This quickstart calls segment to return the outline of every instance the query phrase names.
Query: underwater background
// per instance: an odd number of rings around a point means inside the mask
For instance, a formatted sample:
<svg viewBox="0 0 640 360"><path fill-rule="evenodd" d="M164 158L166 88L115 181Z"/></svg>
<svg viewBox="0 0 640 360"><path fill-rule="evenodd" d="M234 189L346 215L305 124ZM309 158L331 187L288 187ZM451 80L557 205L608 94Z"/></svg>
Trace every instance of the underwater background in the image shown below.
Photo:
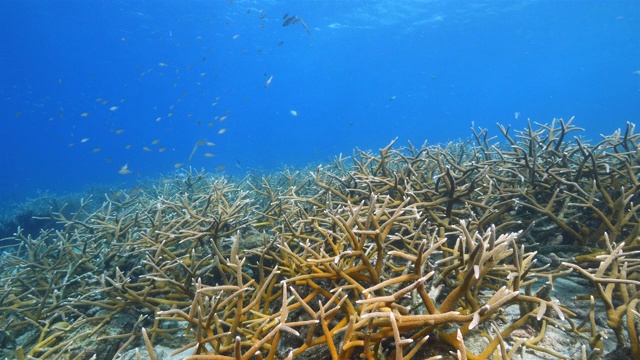
<svg viewBox="0 0 640 360"><path fill-rule="evenodd" d="M137 182L192 167L239 177L251 171L274 171L286 166L300 167L351 154L354 148L379 149L398 136L396 145L438 143L471 137L470 127L488 128L491 135L498 133L496 121L522 130L528 122L547 123L554 119L576 117L574 124L585 129L580 135L595 140L639 119L640 109L640 1L399 1L395 0L339 1L70 1L0 0L0 118L0 207L5 208L45 190L57 193L79 192L93 186L124 188L136 186Z"/></svg>
<svg viewBox="0 0 640 360"><path fill-rule="evenodd" d="M300 359L640 359L640 135L635 128L640 112L640 1L97 1L0 1L0 321L0 359Z"/></svg>

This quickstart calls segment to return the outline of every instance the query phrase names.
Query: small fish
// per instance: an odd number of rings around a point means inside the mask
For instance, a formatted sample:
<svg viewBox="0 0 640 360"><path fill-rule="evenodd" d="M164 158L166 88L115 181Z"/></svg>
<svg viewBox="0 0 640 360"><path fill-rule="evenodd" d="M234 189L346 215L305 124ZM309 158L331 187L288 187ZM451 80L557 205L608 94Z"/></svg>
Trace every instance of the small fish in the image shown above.
<svg viewBox="0 0 640 360"><path fill-rule="evenodd" d="M284 43L284 41L279 41L281 42L278 42L277 46L282 46Z"/></svg>
<svg viewBox="0 0 640 360"><path fill-rule="evenodd" d="M126 164L122 166L118 172L119 174L124 175L131 174L131 172L128 168L128 164Z"/></svg>
<svg viewBox="0 0 640 360"><path fill-rule="evenodd" d="M127 150L132 149L130 148L134 145L130 144L128 144L123 147Z"/></svg>
<svg viewBox="0 0 640 360"><path fill-rule="evenodd" d="M206 145L210 147L213 146L215 146L215 143L211 142L207 142Z"/></svg>
<svg viewBox="0 0 640 360"><path fill-rule="evenodd" d="M100 147L96 147L92 149L92 152L95 153L100 152L102 149Z"/></svg>
<svg viewBox="0 0 640 360"><path fill-rule="evenodd" d="M212 127L216 124L213 122L209 122L208 125L210 127Z"/></svg>
<svg viewBox="0 0 640 360"><path fill-rule="evenodd" d="M295 117L299 116L298 115L298 114L296 110L290 110L290 114Z"/></svg>
<svg viewBox="0 0 640 360"><path fill-rule="evenodd" d="M233 35L232 39L235 40L239 38L241 36L238 34L234 35Z"/></svg>
<svg viewBox="0 0 640 360"><path fill-rule="evenodd" d="M188 159L189 163L191 161L195 154L198 148L198 147L202 145L201 142L204 140L200 140L196 142L190 155Z"/></svg>
<svg viewBox="0 0 640 360"><path fill-rule="evenodd" d="M84 138L83 139L82 138L80 142L82 143L85 143L89 141L91 139L89 138Z"/></svg>
<svg viewBox="0 0 640 360"><path fill-rule="evenodd" d="M227 115L220 117L219 120L220 122L224 122L227 118Z"/></svg>
<svg viewBox="0 0 640 360"><path fill-rule="evenodd" d="M299 18L300 23L301 23L307 32L310 37L311 35L310 29L307 25L302 18Z"/></svg>
<svg viewBox="0 0 640 360"><path fill-rule="evenodd" d="M113 106L108 109L111 111L115 111L120 107L116 106Z"/></svg>
<svg viewBox="0 0 640 360"><path fill-rule="evenodd" d="M294 24L301 23L307 32L310 37L311 34L310 29L307 25L302 18L296 16L292 16L288 18L283 22L283 27L285 27Z"/></svg>
<svg viewBox="0 0 640 360"><path fill-rule="evenodd" d="M143 151L148 152L150 152L153 151L149 148L145 146L144 148L143 146Z"/></svg>
<svg viewBox="0 0 640 360"><path fill-rule="evenodd" d="M160 139L155 139L150 143L153 145L155 145L159 143L160 141Z"/></svg>
<svg viewBox="0 0 640 360"><path fill-rule="evenodd" d="M273 79L273 75L271 75L267 80L264 85L265 88L268 88L270 85Z"/></svg>
<svg viewBox="0 0 640 360"><path fill-rule="evenodd" d="M104 100L100 103L103 105L106 105L108 102L108 100Z"/></svg>
<svg viewBox="0 0 640 360"><path fill-rule="evenodd" d="M159 62L158 65L159 67L163 67L161 68L167 67L167 64L162 62Z"/></svg>
<svg viewBox="0 0 640 360"><path fill-rule="evenodd" d="M69 143L68 146L69 148L75 146L75 143Z"/></svg>
<svg viewBox="0 0 640 360"><path fill-rule="evenodd" d="M220 133L220 135L225 133L226 132L226 128L223 128L219 130L218 133L219 135Z"/></svg>
<svg viewBox="0 0 640 360"><path fill-rule="evenodd" d="M162 146L164 147L160 147L158 150L158 152L162 153L166 151L166 147Z"/></svg>
<svg viewBox="0 0 640 360"><path fill-rule="evenodd" d="M89 116L89 112L84 112L79 116L83 117L87 117Z"/></svg>
<svg viewBox="0 0 640 360"><path fill-rule="evenodd" d="M177 169L182 167L183 165L183 163L175 163L174 165L174 169L175 168Z"/></svg>
<svg viewBox="0 0 640 360"><path fill-rule="evenodd" d="M119 135L123 133L124 133L125 130L123 129L118 129L114 131L114 134Z"/></svg>
<svg viewBox="0 0 640 360"><path fill-rule="evenodd" d="M297 19L299 19L295 16L291 16L284 21L282 26L285 27L290 25Z"/></svg>
<svg viewBox="0 0 640 360"><path fill-rule="evenodd" d="M211 153L206 153L203 155L207 158L211 158L215 157L215 155Z"/></svg>
<svg viewBox="0 0 640 360"><path fill-rule="evenodd" d="M214 102L210 105L212 106L216 106L217 104L217 102Z"/></svg>
<svg viewBox="0 0 640 360"><path fill-rule="evenodd" d="M111 157L107 157L105 160L105 163L110 163L112 162L112 158Z"/></svg>
<svg viewBox="0 0 640 360"><path fill-rule="evenodd" d="M220 171L224 170L227 167L224 165L220 165L216 167L215 170Z"/></svg>
<svg viewBox="0 0 640 360"><path fill-rule="evenodd" d="M163 119L161 117L157 117L155 121L158 122L159 122Z"/></svg>
<svg viewBox="0 0 640 360"><path fill-rule="evenodd" d="M395 101L396 100L396 96L395 95L391 95L393 96L390 96L390 101Z"/></svg>

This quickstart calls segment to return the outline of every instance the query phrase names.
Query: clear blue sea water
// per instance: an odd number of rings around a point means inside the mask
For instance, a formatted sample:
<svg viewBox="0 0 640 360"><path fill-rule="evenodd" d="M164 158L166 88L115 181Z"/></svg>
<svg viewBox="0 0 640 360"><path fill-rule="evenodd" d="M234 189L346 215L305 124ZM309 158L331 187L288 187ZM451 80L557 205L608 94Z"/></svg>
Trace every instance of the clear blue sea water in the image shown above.
<svg viewBox="0 0 640 360"><path fill-rule="evenodd" d="M594 140L640 118L640 1L428 1L424 0L266 1L212 1L0 0L0 204L20 201L42 189L64 194L99 185L126 188L144 180L176 171L176 164L239 177L257 169L268 171L326 161L339 154L350 155L354 148L379 149L398 136L396 145L437 143L469 137L472 124L498 135L497 121L521 130L530 121L548 124L552 119L576 117L575 124L585 128L584 136ZM119 174L125 165L131 174ZM282 24L293 16L290 26Z"/></svg>

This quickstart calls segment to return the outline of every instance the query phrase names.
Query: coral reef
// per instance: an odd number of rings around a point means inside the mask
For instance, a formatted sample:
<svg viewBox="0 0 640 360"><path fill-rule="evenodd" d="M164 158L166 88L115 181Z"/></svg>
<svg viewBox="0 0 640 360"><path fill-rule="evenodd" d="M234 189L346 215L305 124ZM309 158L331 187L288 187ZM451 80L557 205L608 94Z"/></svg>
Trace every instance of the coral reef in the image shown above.
<svg viewBox="0 0 640 360"><path fill-rule="evenodd" d="M394 141L378 153L356 150L351 158L339 157L332 163L298 172L288 169L276 174L250 175L239 181L195 171L162 179L140 191L105 195L105 199L84 199L73 214L52 211L50 218L62 226L31 235L19 229L13 237L2 240L4 253L0 259L0 343L13 358L117 358L132 349L144 349L147 357L157 359L156 348L162 344L189 359L352 359L419 359L453 357L460 359L516 358L530 351L558 358L596 358L604 352L603 338L613 333L618 346L639 358L640 287L640 226L638 198L640 191L640 151L633 123L591 146L577 137L570 141L568 135L579 130L570 121L555 120L549 125L531 126L514 134L500 125L503 143L496 142L485 130L474 130L473 140L436 146L393 148ZM560 303L554 295L554 281L579 276L589 285L573 301L588 302L589 310L579 314L571 304ZM569 355L542 344L550 326L578 340ZM606 309L606 325L596 319L596 306ZM480 338L481 350L467 345Z"/></svg>

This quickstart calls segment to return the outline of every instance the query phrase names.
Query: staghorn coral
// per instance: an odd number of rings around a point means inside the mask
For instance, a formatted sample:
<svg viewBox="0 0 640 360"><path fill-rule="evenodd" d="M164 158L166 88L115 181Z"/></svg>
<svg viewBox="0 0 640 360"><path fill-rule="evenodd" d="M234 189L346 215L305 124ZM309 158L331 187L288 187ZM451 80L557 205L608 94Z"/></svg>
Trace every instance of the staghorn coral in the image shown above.
<svg viewBox="0 0 640 360"><path fill-rule="evenodd" d="M579 356L592 357L602 352L602 330L594 319L594 306L582 323L575 325L576 314L550 296L553 280L577 271L594 284L596 297L604 303L609 322L620 347L629 346L637 355L638 293L637 262L632 258L638 249L638 204L640 155L633 124L590 147L581 140L567 141L567 134L579 130L569 122L555 121L551 124L523 130L512 137L506 128L500 127L505 144L494 143L485 130L474 131L474 141L393 149L393 142L376 153L356 150L351 159L342 158L303 173L289 170L265 176L251 175L239 181L192 171L149 184L141 192L120 192L81 202L77 213L52 213L50 217L63 227L44 231L35 238L18 229L1 260L0 331L17 358L115 358L134 346L146 347L152 358L156 344L170 344L177 352L188 351L187 359L312 358L427 358L452 353L460 359L511 358L528 349L561 358L566 356L540 344L550 324L584 341ZM566 261L560 268L535 267L539 242L560 236L582 248L581 266ZM486 340L482 351L473 353L464 342L477 334ZM504 316L509 307L517 308L517 315ZM530 332L530 338L516 338L515 333Z"/></svg>
<svg viewBox="0 0 640 360"><path fill-rule="evenodd" d="M634 358L640 358L640 342L638 334L636 317L640 318L639 310L640 294L638 290L640 286L640 276L638 256L639 250L627 252L624 251L625 246L624 242L617 245L611 242L607 234L605 233L607 254L596 257L600 262L597 269L585 269L575 264L564 262L563 266L577 271L592 282L596 290L595 294L589 297L592 304L589 315L589 328L584 329L590 333L590 345L592 349L601 349L603 333L597 331L593 304L595 295L603 302L608 320L607 325L613 330L619 347L629 346ZM588 322L584 321L580 328ZM625 336L625 328L628 336Z"/></svg>

